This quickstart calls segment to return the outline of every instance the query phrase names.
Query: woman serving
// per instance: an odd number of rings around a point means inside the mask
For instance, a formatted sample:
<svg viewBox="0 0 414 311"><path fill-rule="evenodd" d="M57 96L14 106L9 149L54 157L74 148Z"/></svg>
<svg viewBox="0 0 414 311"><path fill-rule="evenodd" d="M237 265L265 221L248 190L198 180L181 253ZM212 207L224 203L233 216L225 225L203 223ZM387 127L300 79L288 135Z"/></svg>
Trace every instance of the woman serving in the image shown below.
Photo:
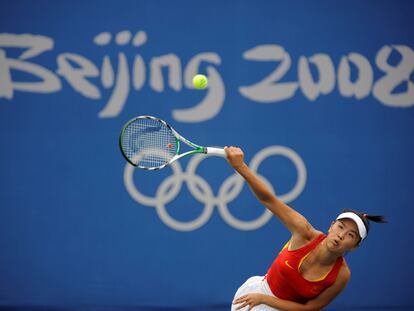
<svg viewBox="0 0 414 311"><path fill-rule="evenodd" d="M264 310L296 311L305 310L319 310L326 306L338 296L346 286L350 277L350 270L343 256L346 252L354 250L367 236L369 229L369 221L380 222L386 222L384 217L365 214L350 210L345 210L337 216L336 220L332 222L327 234L312 227L305 217L277 198L267 187L258 176L254 174L244 162L244 154L240 148L232 147L225 148L228 162L246 181L260 202L276 216L278 217L291 233L291 237L272 264L265 276L257 276L249 278L237 291L234 298L231 310L251 310L255 311Z"/></svg>

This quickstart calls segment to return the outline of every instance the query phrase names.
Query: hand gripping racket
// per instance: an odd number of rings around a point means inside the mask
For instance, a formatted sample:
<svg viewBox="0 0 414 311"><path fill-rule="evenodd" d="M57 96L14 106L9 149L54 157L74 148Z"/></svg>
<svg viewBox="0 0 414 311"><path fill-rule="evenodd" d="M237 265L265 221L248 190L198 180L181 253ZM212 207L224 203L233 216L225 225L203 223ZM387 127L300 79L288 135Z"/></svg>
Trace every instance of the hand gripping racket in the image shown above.
<svg viewBox="0 0 414 311"><path fill-rule="evenodd" d="M123 155L129 163L136 167L148 170L156 170L161 169L175 161L185 156L200 153L221 156L227 156L223 148L205 147L194 144L180 135L169 125L164 121L158 118L151 116L139 116L125 123L122 129L119 139L119 145ZM194 149L180 154L180 143L182 142Z"/></svg>

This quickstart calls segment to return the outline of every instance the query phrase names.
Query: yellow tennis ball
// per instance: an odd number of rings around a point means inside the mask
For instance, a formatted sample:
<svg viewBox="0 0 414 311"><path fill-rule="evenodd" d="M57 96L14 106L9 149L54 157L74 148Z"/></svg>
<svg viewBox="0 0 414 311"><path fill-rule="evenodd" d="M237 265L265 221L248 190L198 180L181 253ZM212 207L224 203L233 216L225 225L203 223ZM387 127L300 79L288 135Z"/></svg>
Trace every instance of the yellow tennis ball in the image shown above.
<svg viewBox="0 0 414 311"><path fill-rule="evenodd" d="M200 74L198 74L194 76L192 81L195 88L198 89L205 89L208 85L208 78L204 75Z"/></svg>

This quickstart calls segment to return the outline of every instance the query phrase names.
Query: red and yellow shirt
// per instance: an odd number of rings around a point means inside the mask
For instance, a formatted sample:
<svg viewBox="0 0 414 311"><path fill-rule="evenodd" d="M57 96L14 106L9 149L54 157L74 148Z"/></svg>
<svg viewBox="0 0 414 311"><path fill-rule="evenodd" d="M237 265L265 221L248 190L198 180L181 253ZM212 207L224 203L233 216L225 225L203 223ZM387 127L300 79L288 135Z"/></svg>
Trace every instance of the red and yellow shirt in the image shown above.
<svg viewBox="0 0 414 311"><path fill-rule="evenodd" d="M303 261L316 246L322 242L326 238L326 234L322 234L306 245L296 250L290 251L288 249L289 241L284 247L270 267L266 276L269 286L274 295L280 299L292 301L299 303L304 303L316 297L324 290L333 284L335 281L343 261L343 256L339 257L331 270L326 275L319 279L310 281L304 278L299 272L300 266Z"/></svg>

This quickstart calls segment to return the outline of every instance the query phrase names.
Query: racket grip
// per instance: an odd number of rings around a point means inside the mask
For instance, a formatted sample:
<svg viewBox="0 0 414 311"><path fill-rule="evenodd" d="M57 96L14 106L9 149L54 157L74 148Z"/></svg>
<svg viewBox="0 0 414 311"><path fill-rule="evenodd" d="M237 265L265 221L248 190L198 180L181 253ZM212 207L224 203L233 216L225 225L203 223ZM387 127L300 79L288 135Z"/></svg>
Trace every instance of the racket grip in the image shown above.
<svg viewBox="0 0 414 311"><path fill-rule="evenodd" d="M222 148L206 147L206 154L214 155L219 156L226 157L226 154L224 149Z"/></svg>

